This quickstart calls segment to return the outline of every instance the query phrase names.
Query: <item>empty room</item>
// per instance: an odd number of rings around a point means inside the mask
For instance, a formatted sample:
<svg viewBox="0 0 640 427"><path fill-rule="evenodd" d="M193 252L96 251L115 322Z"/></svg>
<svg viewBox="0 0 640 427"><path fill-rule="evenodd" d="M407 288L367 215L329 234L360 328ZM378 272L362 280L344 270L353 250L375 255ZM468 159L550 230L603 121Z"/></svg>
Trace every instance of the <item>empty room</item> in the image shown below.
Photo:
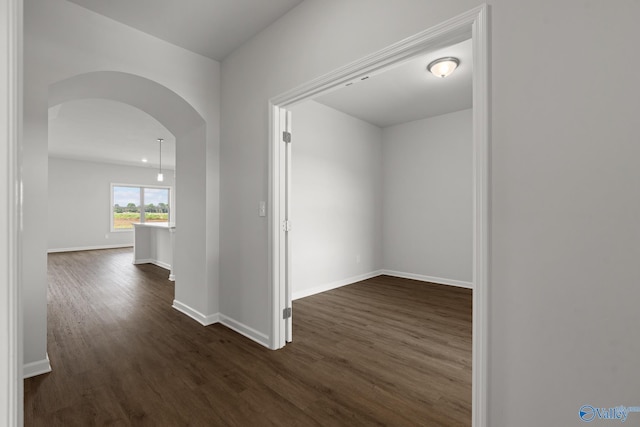
<svg viewBox="0 0 640 427"><path fill-rule="evenodd" d="M309 345L329 360L339 357L353 369L348 375L354 385L376 376L371 371L388 372L375 382L381 393L395 390L394 404L406 407L394 422L426 421L435 414L407 396L431 402L430 392L437 394L438 405L458 416L429 422L449 424L468 423L471 416L472 249L473 245L472 113L471 40L419 54L393 68L346 83L343 87L291 107L290 237L291 286L293 303L293 344ZM455 58L456 71L445 78L429 73L429 66L444 58Z"/></svg>
<svg viewBox="0 0 640 427"><path fill-rule="evenodd" d="M640 275L637 116L640 110L637 79L640 5L639 1L427 0L135 0L0 0L0 331L0 425L435 425L510 426L635 424L640 416L637 324ZM470 71L472 104L384 123L365 115L391 105L387 120L404 109L392 99L361 101L360 111L348 109L347 93L361 91L425 53L419 69L429 97L441 107L456 96L435 96L433 83L448 86ZM429 63L458 57L458 69L443 79L428 73ZM443 50L470 39L471 60Z"/></svg>

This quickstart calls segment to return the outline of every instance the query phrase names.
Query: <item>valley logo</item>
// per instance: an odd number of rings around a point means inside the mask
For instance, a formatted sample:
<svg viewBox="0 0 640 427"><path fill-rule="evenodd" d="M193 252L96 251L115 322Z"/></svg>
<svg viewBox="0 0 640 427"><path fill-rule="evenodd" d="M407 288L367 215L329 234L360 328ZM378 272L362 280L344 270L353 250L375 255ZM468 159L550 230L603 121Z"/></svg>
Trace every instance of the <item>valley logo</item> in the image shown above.
<svg viewBox="0 0 640 427"><path fill-rule="evenodd" d="M627 420L629 413L636 412L640 412L640 406L632 407L626 407L621 405L616 407L606 408L600 408L589 405L583 405L578 412L580 419L584 422L591 422L596 419L609 420L618 420L623 423Z"/></svg>

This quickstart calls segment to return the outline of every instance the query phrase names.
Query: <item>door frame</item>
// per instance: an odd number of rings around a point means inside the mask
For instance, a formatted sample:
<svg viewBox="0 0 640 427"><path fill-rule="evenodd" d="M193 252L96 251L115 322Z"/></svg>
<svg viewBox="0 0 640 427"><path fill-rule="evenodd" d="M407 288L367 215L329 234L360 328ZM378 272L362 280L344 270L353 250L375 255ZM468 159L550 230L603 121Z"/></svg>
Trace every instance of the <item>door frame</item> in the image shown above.
<svg viewBox="0 0 640 427"><path fill-rule="evenodd" d="M22 348L22 315L20 269L21 257L21 219L22 209L20 164L20 154L22 131L22 72L23 8L22 0L0 0L0 28L4 29L0 35L0 63L4 64L0 70L0 91L4 95L0 105L0 200L2 204L0 211L0 381L0 425L19 426L23 424L23 371Z"/></svg>
<svg viewBox="0 0 640 427"><path fill-rule="evenodd" d="M473 50L473 275L472 374L472 426L477 427L487 427L487 380L489 321L488 300L490 280L490 192L490 167L489 42L489 5L484 4L379 51L275 97L269 100L269 201L270 223L268 236L271 326L270 345L272 349L282 348L291 337L287 336L286 320L282 316L283 310L291 306L291 292L288 281L290 275L288 234L284 229L284 221L288 220L287 193L287 154L290 149L289 145L283 142L283 132L287 131L285 118L288 113L287 107L337 88L362 77L382 72L389 67L409 59L426 50L433 50L471 37Z"/></svg>
<svg viewBox="0 0 640 427"><path fill-rule="evenodd" d="M283 312L286 308L291 307L292 291L290 284L291 272L291 265L288 261L291 257L291 236L285 223L289 218L290 183L287 178L291 173L291 144L284 140L284 135L291 132L291 112L280 106L269 101L269 189L268 200L270 223L268 234L268 246L270 278L269 284L270 302L271 331L269 343L270 348L274 350L284 347L287 342L292 342L292 316L285 318Z"/></svg>

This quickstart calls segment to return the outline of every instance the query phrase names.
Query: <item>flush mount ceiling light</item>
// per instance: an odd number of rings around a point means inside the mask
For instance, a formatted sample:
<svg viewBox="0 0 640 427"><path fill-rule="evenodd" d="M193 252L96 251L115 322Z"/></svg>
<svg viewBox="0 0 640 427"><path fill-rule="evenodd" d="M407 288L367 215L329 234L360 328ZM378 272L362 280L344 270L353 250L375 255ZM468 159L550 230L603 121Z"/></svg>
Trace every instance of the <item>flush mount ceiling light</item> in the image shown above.
<svg viewBox="0 0 640 427"><path fill-rule="evenodd" d="M162 148L161 143L162 145L163 139L161 138L156 139L159 143L159 172L157 175L157 180L158 182L162 182L164 178L163 179L162 166Z"/></svg>
<svg viewBox="0 0 640 427"><path fill-rule="evenodd" d="M460 62L458 58L452 57L443 57L433 61L428 65L427 70L436 76L442 78L449 76L458 66Z"/></svg>

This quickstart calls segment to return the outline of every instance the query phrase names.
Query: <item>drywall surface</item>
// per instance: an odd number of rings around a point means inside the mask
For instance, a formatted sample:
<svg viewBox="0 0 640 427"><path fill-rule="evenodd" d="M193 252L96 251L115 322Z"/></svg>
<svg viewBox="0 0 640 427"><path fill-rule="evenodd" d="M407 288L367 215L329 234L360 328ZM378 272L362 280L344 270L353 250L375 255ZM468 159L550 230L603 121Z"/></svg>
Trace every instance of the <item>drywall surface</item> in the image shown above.
<svg viewBox="0 0 640 427"><path fill-rule="evenodd" d="M25 319L24 356L25 364L46 360L46 285L47 221L42 221L42 212L47 212L47 130L50 89L59 83L86 76L106 75L104 85L94 85L95 92L106 91L106 83L140 81L140 88L115 88L112 94L123 98L152 93L159 96L138 98L139 108L153 115L176 136L177 164L176 253L176 297L205 315L218 312L218 258L219 186L218 182L219 144L219 63L165 42L66 1L53 0L45 2L26 2L25 7L25 104L23 156L24 214L23 253L23 293ZM170 127L162 117L181 117L185 110L167 111L177 105L186 105L193 108L201 123L193 126L172 122ZM159 104L153 99L181 99L174 104ZM190 207L180 211L181 203Z"/></svg>
<svg viewBox="0 0 640 427"><path fill-rule="evenodd" d="M292 131L294 138L292 145L292 197L291 201L292 241L292 289L294 298L348 279L381 269L382 209L382 172L381 163L382 141L380 128L313 101L309 101L292 108Z"/></svg>
<svg viewBox="0 0 640 427"><path fill-rule="evenodd" d="M464 282L472 282L472 255L473 241L472 218L473 213L472 110L464 110L448 114L384 128L382 132L383 144L383 267L387 270Z"/></svg>
<svg viewBox="0 0 640 427"><path fill-rule="evenodd" d="M133 230L112 232L110 227L111 209L111 184L127 184L143 186L172 186L171 195L173 199L175 189L173 175L173 171L166 171L164 183L157 183L156 178L157 169L152 168L138 167L81 161L50 157L48 175L48 251L119 245L133 245Z"/></svg>
<svg viewBox="0 0 640 427"><path fill-rule="evenodd" d="M637 114L640 109L637 82L640 3L636 1L619 2L494 0L491 5L491 254L491 278L488 291L490 315L488 390L489 424L496 427L553 425L582 426L578 411L585 403L597 406L636 405L640 390L640 339L638 335L640 283L640 200L636 186L640 180ZM348 1L307 0L222 61L221 194L221 302L225 313L265 333L269 334L268 223L256 214L257 201L268 199L268 99L479 5L478 1L360 0ZM624 58L624 67L594 66L595 58ZM631 413L627 422L637 422L640 414Z"/></svg>
<svg viewBox="0 0 640 427"><path fill-rule="evenodd" d="M472 276L472 111L467 110L381 129L316 102L309 101L293 107L292 182L291 220L292 224L292 287L294 299L353 282L383 270L445 283L471 286Z"/></svg>

